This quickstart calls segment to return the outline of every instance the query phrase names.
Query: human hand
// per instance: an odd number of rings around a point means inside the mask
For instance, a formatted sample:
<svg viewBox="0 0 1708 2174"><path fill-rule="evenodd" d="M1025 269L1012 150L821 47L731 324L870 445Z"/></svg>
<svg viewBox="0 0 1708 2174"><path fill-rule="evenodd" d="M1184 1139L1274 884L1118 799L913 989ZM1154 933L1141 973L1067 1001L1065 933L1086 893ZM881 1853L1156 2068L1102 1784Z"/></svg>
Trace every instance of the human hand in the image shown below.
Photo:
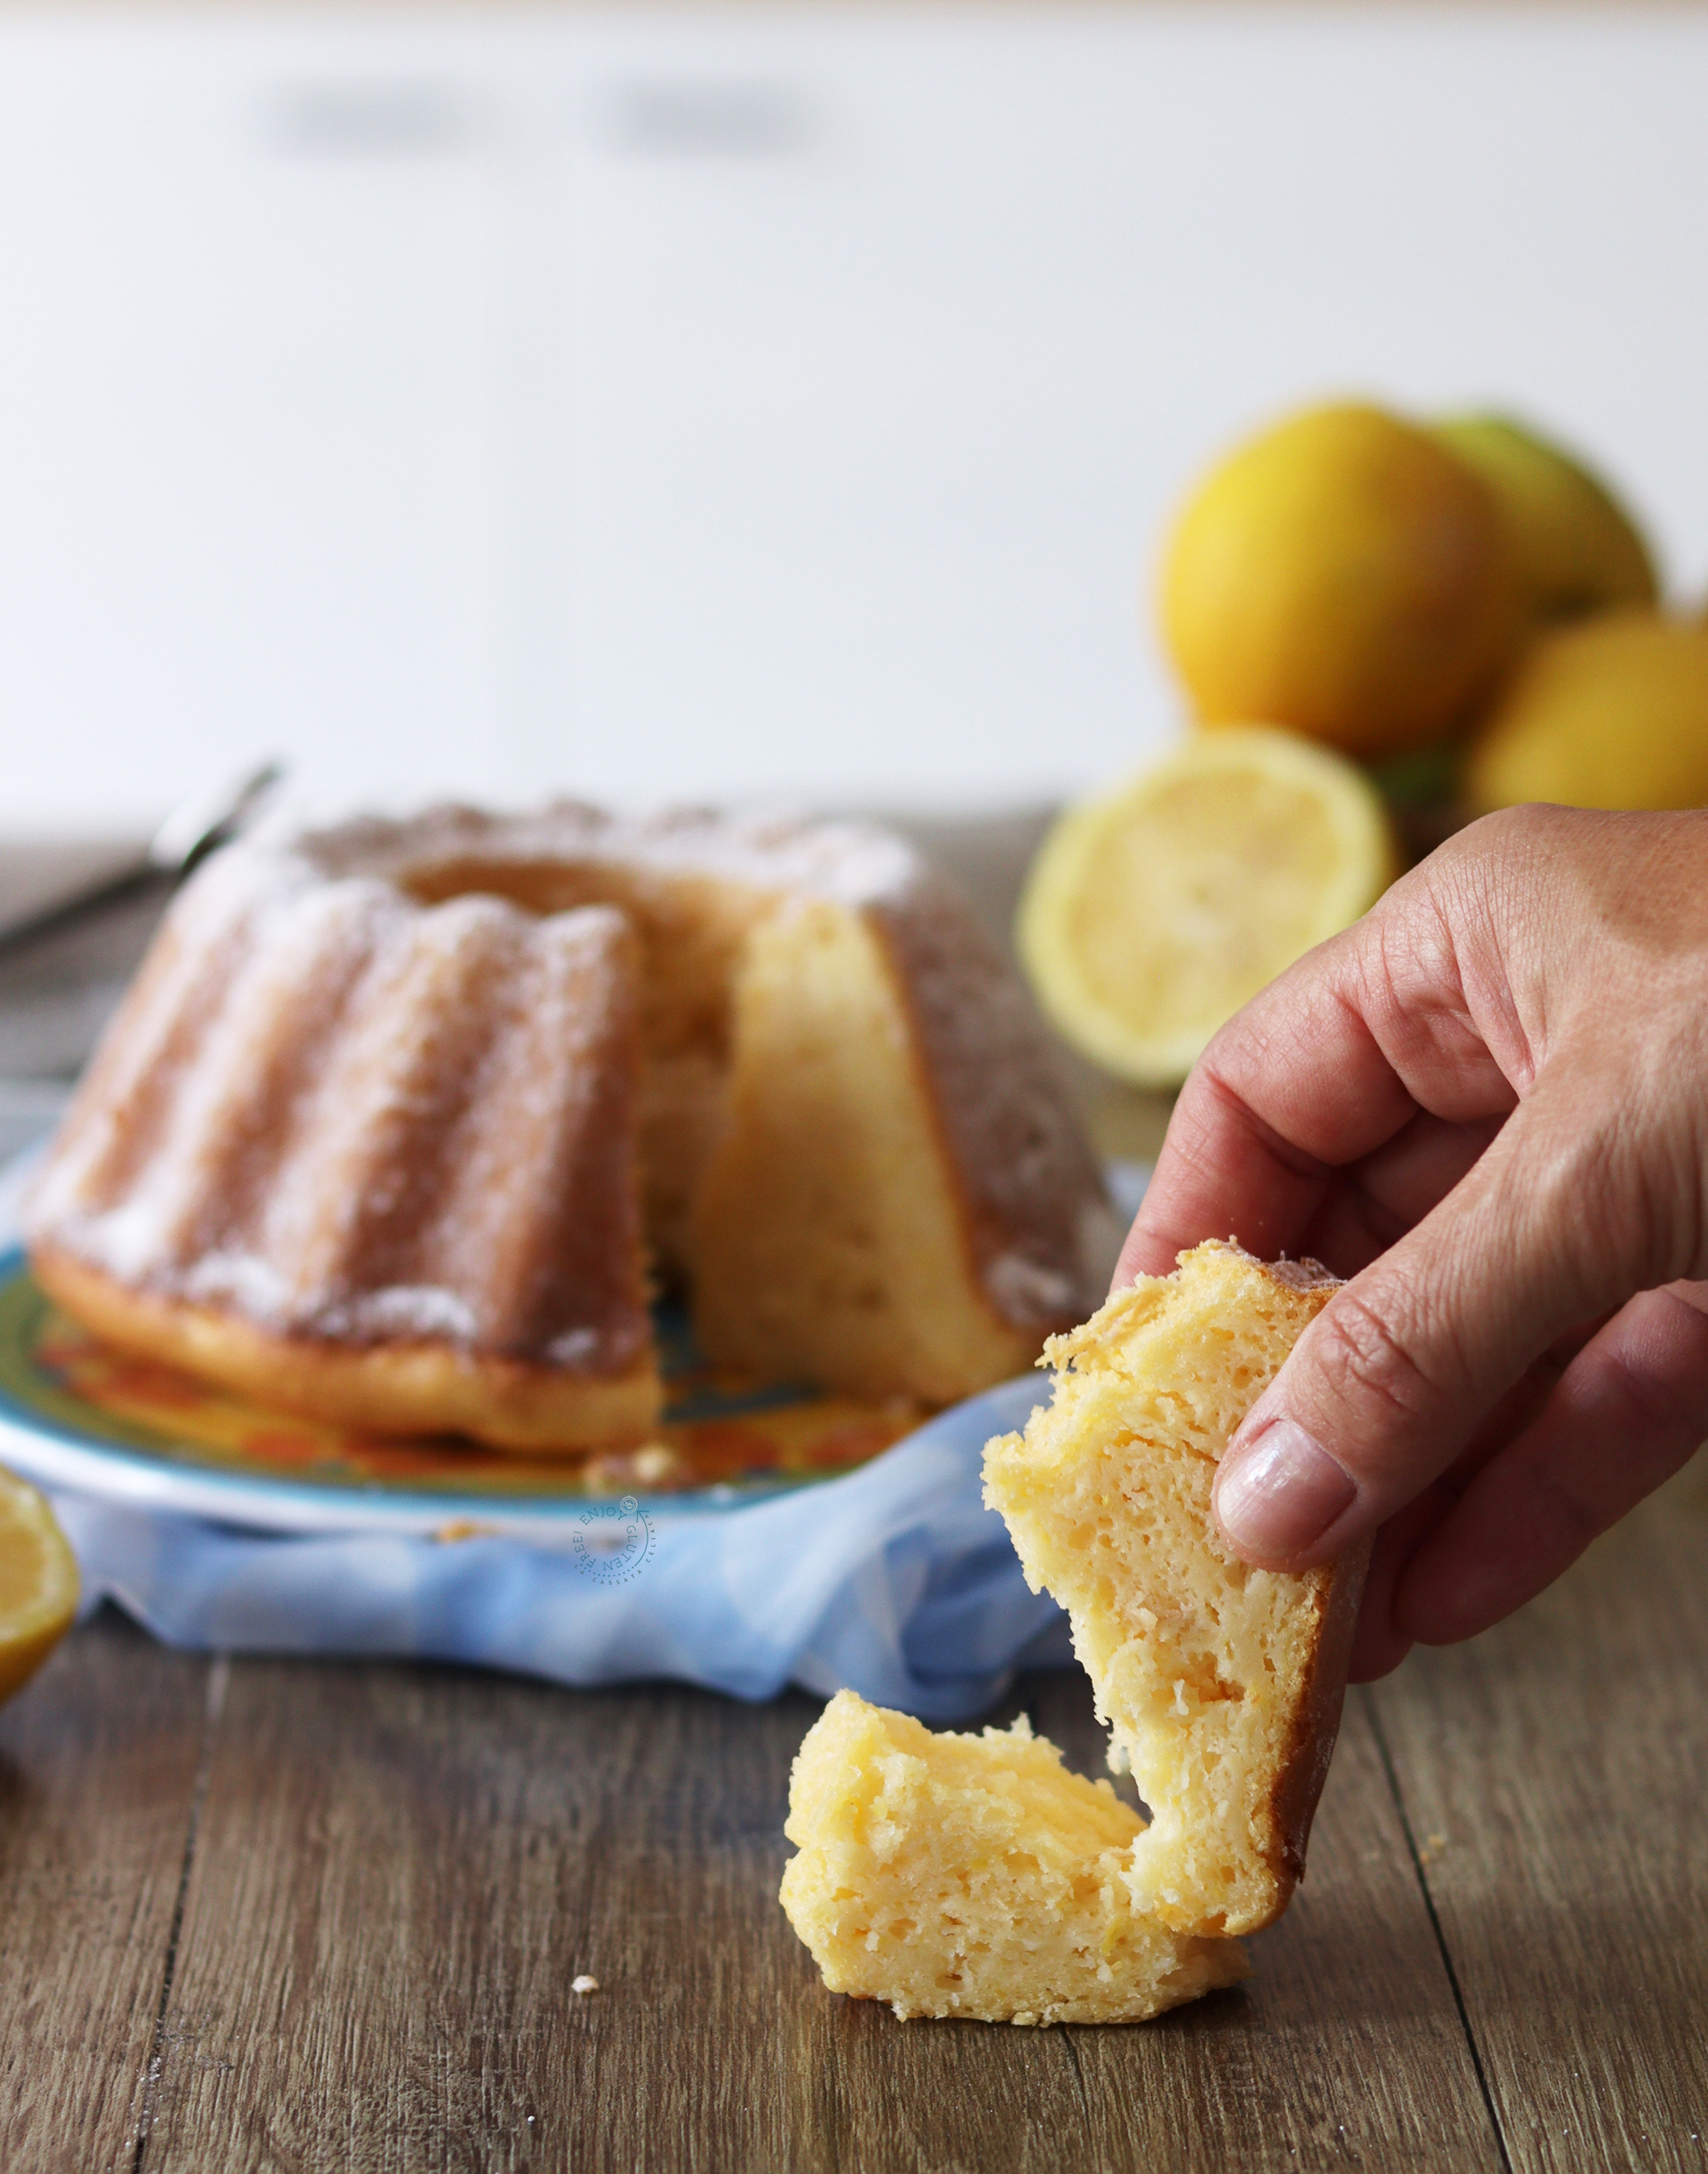
<svg viewBox="0 0 1708 2174"><path fill-rule="evenodd" d="M1301 1570L1377 1534L1353 1657L1354 1681L1385 1674L1415 1642L1448 1644L1495 1622L1556 1578L1589 1542L1687 1461L1708 1429L1708 811L1650 817L1534 808L1491 817L1462 833L1392 889L1360 923L1308 955L1245 1008L1213 1040L1184 1089L1115 1280L1169 1272L1184 1247L1230 1235L1256 1256L1313 1255L1348 1281L1312 1325L1223 1453L1214 1498L1224 1536L1253 1565Z"/></svg>

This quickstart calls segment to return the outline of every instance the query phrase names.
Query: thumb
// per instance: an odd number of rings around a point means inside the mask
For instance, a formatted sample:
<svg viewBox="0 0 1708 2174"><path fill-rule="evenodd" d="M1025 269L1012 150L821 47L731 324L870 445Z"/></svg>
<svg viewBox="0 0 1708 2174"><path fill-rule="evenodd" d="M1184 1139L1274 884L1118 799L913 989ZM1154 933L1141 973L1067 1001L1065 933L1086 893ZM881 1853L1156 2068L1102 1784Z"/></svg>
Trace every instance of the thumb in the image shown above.
<svg viewBox="0 0 1708 2174"><path fill-rule="evenodd" d="M1263 1568L1296 1570L1333 1558L1405 1507L1448 1467L1495 1405L1557 1337L1644 1287L1651 1236L1639 1226L1616 1236L1621 1204L1629 1227L1640 1188L1622 1186L1604 1135L1599 1141L1581 1121L1557 1124L1541 1082L1473 1168L1414 1229L1334 1294L1237 1430L1219 1466L1213 1502L1224 1535L1240 1556Z"/></svg>

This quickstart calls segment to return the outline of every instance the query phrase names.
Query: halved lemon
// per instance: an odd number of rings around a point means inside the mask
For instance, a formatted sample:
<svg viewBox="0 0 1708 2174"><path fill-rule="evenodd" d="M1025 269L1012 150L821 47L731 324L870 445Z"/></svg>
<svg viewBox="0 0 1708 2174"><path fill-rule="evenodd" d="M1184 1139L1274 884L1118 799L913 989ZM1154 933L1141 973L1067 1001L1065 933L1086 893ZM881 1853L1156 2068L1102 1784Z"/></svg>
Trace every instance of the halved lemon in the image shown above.
<svg viewBox="0 0 1708 2174"><path fill-rule="evenodd" d="M1048 835L1031 869L1019 909L1016 935L1022 962L1046 1012L1068 1041L1102 1067L1139 1086L1178 1085L1219 1027L1302 953L1358 919L1399 872L1393 833L1379 793L1363 772L1325 748L1271 727L1245 726L1205 731L1118 791L1066 813Z"/></svg>
<svg viewBox="0 0 1708 2174"><path fill-rule="evenodd" d="M75 1559L45 1499L33 1486L0 1469L0 1702L12 1696L36 1671L71 1624L78 1601L79 1580Z"/></svg>

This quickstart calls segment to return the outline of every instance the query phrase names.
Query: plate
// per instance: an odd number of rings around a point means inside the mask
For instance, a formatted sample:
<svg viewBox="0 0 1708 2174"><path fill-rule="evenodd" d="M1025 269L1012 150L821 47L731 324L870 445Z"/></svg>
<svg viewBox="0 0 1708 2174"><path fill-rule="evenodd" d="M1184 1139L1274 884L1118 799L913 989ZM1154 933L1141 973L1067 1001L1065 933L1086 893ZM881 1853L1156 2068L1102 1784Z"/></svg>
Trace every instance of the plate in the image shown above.
<svg viewBox="0 0 1708 2174"><path fill-rule="evenodd" d="M460 1537L480 1532L565 1538L594 1502L644 1494L649 1519L714 1514L850 1471L914 1431L927 1414L907 1401L872 1403L744 1379L712 1369L694 1349L684 1315L665 1306L654 1316L666 1387L665 1413L652 1442L638 1452L568 1460L508 1456L455 1437L380 1437L268 1410L102 1344L51 1303L17 1247L0 1254L0 1461L42 1485L113 1502L262 1529L303 1534L361 1530Z"/></svg>

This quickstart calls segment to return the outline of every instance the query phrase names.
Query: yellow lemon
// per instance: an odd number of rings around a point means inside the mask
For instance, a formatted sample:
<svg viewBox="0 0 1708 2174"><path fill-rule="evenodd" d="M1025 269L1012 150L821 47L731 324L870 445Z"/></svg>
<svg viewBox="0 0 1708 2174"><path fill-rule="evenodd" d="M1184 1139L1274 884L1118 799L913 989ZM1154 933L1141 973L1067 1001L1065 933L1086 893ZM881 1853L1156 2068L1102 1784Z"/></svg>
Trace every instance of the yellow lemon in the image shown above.
<svg viewBox="0 0 1708 2174"><path fill-rule="evenodd" d="M1535 801L1615 809L1664 809L1708 804L1708 626L1637 609L1603 615L1539 635L1470 747L1465 777L1467 798L1483 810Z"/></svg>
<svg viewBox="0 0 1708 2174"><path fill-rule="evenodd" d="M32 1676L71 1624L78 1597L78 1575L75 1560L45 1500L33 1486L0 1469L0 1702L9 1697Z"/></svg>
<svg viewBox="0 0 1708 2174"><path fill-rule="evenodd" d="M1526 617L1515 544L1489 489L1433 437L1372 406L1317 407L1285 422L1238 449L1211 475L1180 516L1166 550L1163 584L1164 636L1202 722L1262 718L1366 758L1401 754L1445 736L1492 684L1514 656Z"/></svg>
<svg viewBox="0 0 1708 2174"><path fill-rule="evenodd" d="M1654 605L1659 597L1656 575L1648 547L1629 515L1602 482L1564 449L1511 420L1494 416L1466 416L1438 423L1436 434L1480 476L1499 503L1516 539L1533 618L1543 622L1626 605Z"/></svg>
<svg viewBox="0 0 1708 2174"><path fill-rule="evenodd" d="M1343 759L1289 732L1250 726L1195 735L1181 749L1112 794L1068 811L1050 832L1029 873L1016 925L1019 954L1044 1010L1068 1041L1108 1071L1143 1087L1177 1085L1221 1024L1294 959L1364 914L1398 872L1393 837L1382 801L1367 777Z"/></svg>

